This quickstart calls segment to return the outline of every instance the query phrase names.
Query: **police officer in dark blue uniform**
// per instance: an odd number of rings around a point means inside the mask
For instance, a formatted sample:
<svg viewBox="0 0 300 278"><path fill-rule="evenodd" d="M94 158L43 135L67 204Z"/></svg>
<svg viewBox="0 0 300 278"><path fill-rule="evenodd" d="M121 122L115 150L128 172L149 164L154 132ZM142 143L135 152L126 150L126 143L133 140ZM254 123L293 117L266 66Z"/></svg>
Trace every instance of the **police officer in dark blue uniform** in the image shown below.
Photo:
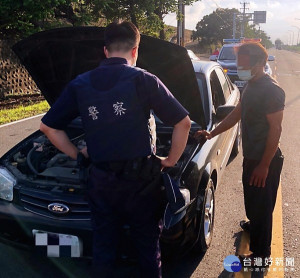
<svg viewBox="0 0 300 278"><path fill-rule="evenodd" d="M131 23L127 22L108 24L105 33L105 44L104 51L107 58L95 69L80 75L68 84L58 100L43 118L40 128L57 148L75 160L80 152L69 139L64 130L71 120L80 115L82 119L87 148L81 152L90 158L92 165L89 175L88 186L88 194L92 220L93 234L93 273L95 277L110 277L116 257L120 225L125 222L130 225L132 238L136 248L142 277L149 278L161 277L161 263L159 241L161 230L161 221L158 215L159 204L152 194L138 194L146 184L139 178L130 178L124 174L136 169L134 162L146 161L154 152L154 147L151 143L151 136L149 128L150 109L166 124L174 126L171 149L167 158L161 158L161 167L171 167L175 165L185 148L190 127L190 120L186 111L157 77L139 68L134 67L137 59L140 36L138 29Z"/></svg>

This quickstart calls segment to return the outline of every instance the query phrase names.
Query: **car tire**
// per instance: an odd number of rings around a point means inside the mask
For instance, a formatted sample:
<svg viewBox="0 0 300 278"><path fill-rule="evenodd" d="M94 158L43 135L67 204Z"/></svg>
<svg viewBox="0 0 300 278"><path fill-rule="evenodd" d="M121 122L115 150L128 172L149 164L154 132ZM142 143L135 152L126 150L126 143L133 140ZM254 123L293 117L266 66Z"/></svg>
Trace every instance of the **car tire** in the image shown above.
<svg viewBox="0 0 300 278"><path fill-rule="evenodd" d="M202 206L199 210L198 208L197 216L198 226L197 224L198 229L197 234L198 232L197 240L194 246L194 252L200 254L206 252L210 245L212 240L214 223L215 206L214 189L214 184L211 178L209 181L205 191L204 199L199 196L198 198L203 199Z"/></svg>
<svg viewBox="0 0 300 278"><path fill-rule="evenodd" d="M239 154L241 147L241 130L240 123L238 123L238 128L237 133L233 146L231 154L234 158L235 157Z"/></svg>

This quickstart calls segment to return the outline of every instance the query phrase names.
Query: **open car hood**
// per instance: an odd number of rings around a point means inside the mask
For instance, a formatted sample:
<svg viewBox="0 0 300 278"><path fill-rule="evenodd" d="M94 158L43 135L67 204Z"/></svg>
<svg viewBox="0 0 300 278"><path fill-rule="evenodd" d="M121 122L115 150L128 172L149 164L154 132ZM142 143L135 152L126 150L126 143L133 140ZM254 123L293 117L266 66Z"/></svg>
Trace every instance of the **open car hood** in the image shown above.
<svg viewBox="0 0 300 278"><path fill-rule="evenodd" d="M99 64L105 57L103 50L104 42L104 28L96 27L69 27L49 30L34 34L14 45L13 49L34 80L44 96L50 105L54 103L68 82L75 78L77 75L90 70L99 66ZM139 54L137 66L143 68L159 77L183 106L189 111L191 119L203 127L205 126L204 116L199 88L197 82L192 63L185 48L162 40L147 36L142 35L139 50Z"/></svg>

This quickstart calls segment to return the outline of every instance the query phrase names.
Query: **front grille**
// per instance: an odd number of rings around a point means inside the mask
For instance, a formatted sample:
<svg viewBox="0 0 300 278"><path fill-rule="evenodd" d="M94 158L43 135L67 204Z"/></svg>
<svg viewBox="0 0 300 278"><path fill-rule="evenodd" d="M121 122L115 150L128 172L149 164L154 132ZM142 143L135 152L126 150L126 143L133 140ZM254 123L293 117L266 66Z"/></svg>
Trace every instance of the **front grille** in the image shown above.
<svg viewBox="0 0 300 278"><path fill-rule="evenodd" d="M68 196L58 197L54 196L49 193L40 191L23 189L20 189L20 199L23 206L26 210L39 215L50 218L60 220L90 220L90 209L88 203L82 198L84 197L79 195L75 196ZM48 205L52 203L57 203L65 205L69 208L69 212L65 214L59 214L52 212L48 210Z"/></svg>
<svg viewBox="0 0 300 278"><path fill-rule="evenodd" d="M228 76L233 84L235 81L239 81L240 80L237 74L236 73L232 74L228 73Z"/></svg>

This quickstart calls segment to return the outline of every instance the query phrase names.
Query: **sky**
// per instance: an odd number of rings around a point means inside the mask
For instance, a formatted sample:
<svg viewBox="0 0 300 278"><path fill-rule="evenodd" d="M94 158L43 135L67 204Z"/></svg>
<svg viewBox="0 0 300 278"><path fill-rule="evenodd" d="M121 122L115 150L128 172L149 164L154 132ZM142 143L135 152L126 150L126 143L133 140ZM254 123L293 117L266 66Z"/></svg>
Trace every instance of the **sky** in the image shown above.
<svg viewBox="0 0 300 278"><path fill-rule="evenodd" d="M185 6L185 15L186 13L185 23L186 29L195 30L197 22L198 22L206 15L210 14L218 8L236 8L238 9L242 8L241 2L245 2L250 3L246 6L250 9L246 11L252 13L255 11L267 11L267 18L266 23L260 24L260 28L268 34L273 42L278 38L282 40L286 44L290 44L300 42L300 0L254 0L250 1L236 0L202 0L197 2L196 2L190 6ZM177 26L176 15L174 14L169 14L164 18L165 23L173 26Z"/></svg>

